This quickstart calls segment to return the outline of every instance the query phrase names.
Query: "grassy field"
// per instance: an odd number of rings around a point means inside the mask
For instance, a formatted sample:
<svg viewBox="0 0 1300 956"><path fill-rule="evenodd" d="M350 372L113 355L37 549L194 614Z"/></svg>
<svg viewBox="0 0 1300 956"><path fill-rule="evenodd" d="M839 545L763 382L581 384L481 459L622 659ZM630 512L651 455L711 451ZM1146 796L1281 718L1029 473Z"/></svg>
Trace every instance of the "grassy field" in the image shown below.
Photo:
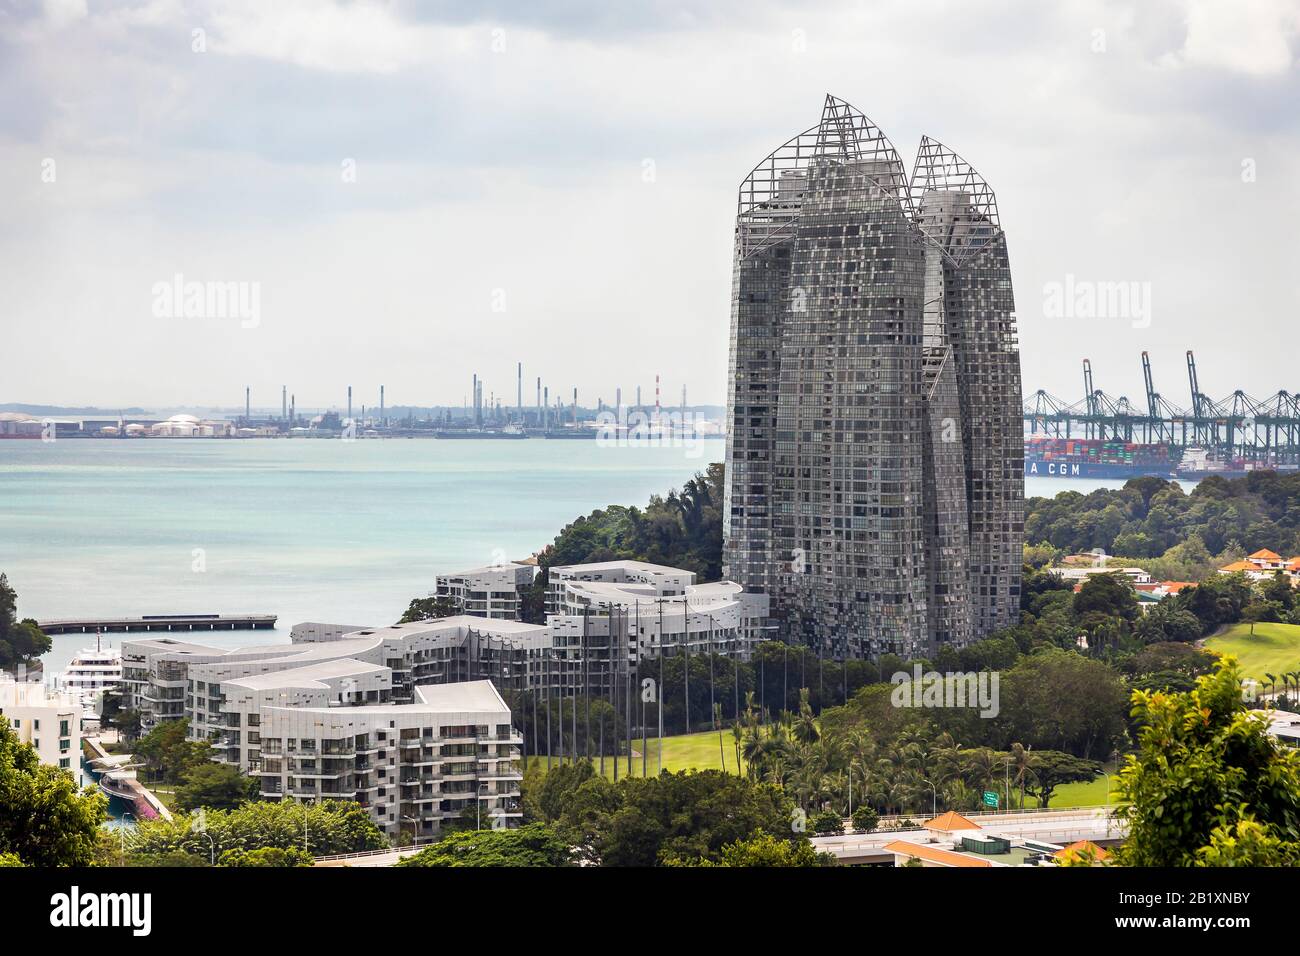
<svg viewBox="0 0 1300 956"><path fill-rule="evenodd" d="M663 768L671 772L686 770L724 769L731 773L736 772L736 754L730 728L723 730L722 737L725 758L719 747L719 734L714 731L667 737L663 739ZM650 737L647 757L648 771L651 776L657 775L659 748L656 738ZM634 740L633 776L642 776L641 739ZM605 776L613 778L612 756L606 756ZM529 764L538 763L544 768L547 760L543 757L527 759ZM619 777L626 775L626 753L619 768ZM599 757L593 757L594 764L599 770Z"/></svg>
<svg viewBox="0 0 1300 956"><path fill-rule="evenodd" d="M1235 656L1241 665L1244 676L1265 682L1265 673L1277 675L1293 670L1300 670L1300 625L1273 623L1256 623L1253 636L1250 623L1240 623L1205 641L1206 649Z"/></svg>
<svg viewBox="0 0 1300 956"><path fill-rule="evenodd" d="M724 769L722 755L719 750L718 733L710 731L688 735L665 737L663 743L663 767L672 772L684 770ZM1103 775L1090 782L1061 785L1055 790L1050 807L1074 807L1101 806L1107 804L1107 778ZM734 747L730 731L724 729L725 770L732 773L736 772ZM648 770L651 777L657 774L657 741L652 737L649 742L648 759ZM634 744L633 776L641 777L640 739ZM612 757L606 757L605 777L613 779ZM620 778L626 774L626 754L618 770ZM546 758L527 758L530 765L537 761L545 769ZM1034 798L1027 797L1026 806L1036 806ZM599 760L593 762L599 767Z"/></svg>

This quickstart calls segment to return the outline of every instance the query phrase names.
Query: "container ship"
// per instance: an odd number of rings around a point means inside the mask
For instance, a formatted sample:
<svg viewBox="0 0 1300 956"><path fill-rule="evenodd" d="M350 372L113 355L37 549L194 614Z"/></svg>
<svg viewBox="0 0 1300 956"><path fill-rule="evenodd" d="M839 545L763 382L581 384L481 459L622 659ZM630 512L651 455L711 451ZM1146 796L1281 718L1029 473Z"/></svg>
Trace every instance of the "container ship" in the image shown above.
<svg viewBox="0 0 1300 956"><path fill-rule="evenodd" d="M1024 474L1028 477L1059 477L1089 479L1104 478L1127 478L1148 475L1169 478L1177 477L1177 469L1182 457L1182 450L1177 446L1162 444L1142 444L1113 439L1025 438Z"/></svg>
<svg viewBox="0 0 1300 956"><path fill-rule="evenodd" d="M1025 437L1024 474L1028 477L1059 477L1088 479L1151 476L1173 479L1198 480L1212 475L1239 477L1255 470L1296 471L1296 464L1267 461L1254 461L1241 457L1225 458L1207 449L1193 446L1133 443L1117 439L1077 439Z"/></svg>

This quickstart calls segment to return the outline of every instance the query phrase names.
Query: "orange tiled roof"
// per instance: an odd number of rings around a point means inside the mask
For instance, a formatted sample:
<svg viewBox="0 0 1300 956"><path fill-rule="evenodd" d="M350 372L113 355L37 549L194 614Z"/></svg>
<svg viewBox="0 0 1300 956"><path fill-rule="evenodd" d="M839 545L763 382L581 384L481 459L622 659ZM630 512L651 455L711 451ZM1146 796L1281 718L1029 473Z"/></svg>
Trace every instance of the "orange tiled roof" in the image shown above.
<svg viewBox="0 0 1300 956"><path fill-rule="evenodd" d="M1289 560L1286 566L1287 570L1294 571L1300 571L1300 557L1296 557Z"/></svg>
<svg viewBox="0 0 1300 956"><path fill-rule="evenodd" d="M1196 582L1175 581L1166 581L1161 583L1170 594L1176 594L1188 587L1192 587L1196 586Z"/></svg>
<svg viewBox="0 0 1300 956"><path fill-rule="evenodd" d="M980 826L954 811L949 811L927 822L922 826L926 829L941 832L952 832L960 830L979 830Z"/></svg>
<svg viewBox="0 0 1300 956"><path fill-rule="evenodd" d="M1259 570L1256 566L1247 561L1242 560L1231 563L1219 569L1225 572L1232 572L1254 570Z"/></svg>
<svg viewBox="0 0 1300 956"><path fill-rule="evenodd" d="M1271 561L1282 561L1281 556L1270 550L1266 549L1262 549L1248 556L1252 559Z"/></svg>
<svg viewBox="0 0 1300 956"><path fill-rule="evenodd" d="M1080 854L1091 853L1093 859L1098 862L1102 862L1108 859L1111 854L1091 841L1081 840L1066 846L1053 854L1056 858L1067 859Z"/></svg>
<svg viewBox="0 0 1300 956"><path fill-rule="evenodd" d="M908 856L945 866L956 867L993 867L990 861L931 846L917 844L906 841L898 840L886 844L883 849L896 854Z"/></svg>

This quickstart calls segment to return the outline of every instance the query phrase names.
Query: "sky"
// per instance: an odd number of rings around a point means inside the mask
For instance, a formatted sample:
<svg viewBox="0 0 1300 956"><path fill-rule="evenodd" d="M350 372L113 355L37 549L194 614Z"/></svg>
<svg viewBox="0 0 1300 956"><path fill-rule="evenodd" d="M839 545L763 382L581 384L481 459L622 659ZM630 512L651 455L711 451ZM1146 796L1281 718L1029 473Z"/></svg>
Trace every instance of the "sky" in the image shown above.
<svg viewBox="0 0 1300 956"><path fill-rule="evenodd" d="M973 164L994 189L1011 256L1026 395L1042 388L1070 402L1083 395L1081 359L1091 359L1097 387L1142 402L1141 351L1149 351L1159 391L1176 405L1188 405L1185 351L1195 350L1202 389L1216 399L1240 388L1257 398L1300 387L1295 344L1300 295L1294 228L1300 217L1300 0L1064 0L805 2L698 0L622 5L600 0L440 2L0 0L0 401L112 407L239 406L249 385L254 405L278 407L286 383L302 409L364 403L397 405L461 404L475 372L509 405L515 400L516 362L523 361L528 405L540 375L553 393L588 404L662 384L665 402L724 403L736 187L765 154L817 122L826 92L851 102L886 132L910 168L921 134L939 139Z"/></svg>

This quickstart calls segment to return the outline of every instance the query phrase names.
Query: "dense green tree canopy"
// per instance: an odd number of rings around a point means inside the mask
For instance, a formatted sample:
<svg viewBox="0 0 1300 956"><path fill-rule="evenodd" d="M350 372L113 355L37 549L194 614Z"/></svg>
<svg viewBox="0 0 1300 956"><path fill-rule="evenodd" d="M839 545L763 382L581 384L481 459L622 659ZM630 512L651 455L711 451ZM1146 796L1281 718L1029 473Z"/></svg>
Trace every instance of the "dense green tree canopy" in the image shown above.
<svg viewBox="0 0 1300 956"><path fill-rule="evenodd" d="M553 769L546 777L535 800L526 796L526 812L555 825L586 859L608 866L654 866L668 859L720 859L721 847L762 833L799 843L806 838L792 826L796 816L792 802L776 787L717 771L662 773L659 777L621 779L617 785L595 774L589 763L581 762L561 776Z"/></svg>
<svg viewBox="0 0 1300 956"><path fill-rule="evenodd" d="M4 574L0 572L0 669L11 670L19 666L30 666L51 649L51 639L41 631L36 622L30 619L17 620L17 595Z"/></svg>
<svg viewBox="0 0 1300 956"><path fill-rule="evenodd" d="M515 829L468 830L456 832L402 860L395 865L417 867L559 867L576 865L573 848L552 826L541 823L531 823Z"/></svg>
<svg viewBox="0 0 1300 956"><path fill-rule="evenodd" d="M71 772L39 763L35 750L29 745L21 743L6 721L0 719L0 854L11 854L25 865L42 867L90 865L95 856L98 829L106 816L106 800L96 788L79 792Z"/></svg>
<svg viewBox="0 0 1300 956"><path fill-rule="evenodd" d="M1118 794L1127 803L1117 811L1129 822L1128 838L1115 854L1120 864L1134 866L1295 865L1300 859L1300 753L1280 743L1268 733L1266 717L1248 710L1243 700L1239 669L1229 657L1212 673L1198 678L1194 689L1188 693L1133 692L1133 715L1140 725L1138 751L1129 757L1118 778Z"/></svg>
<svg viewBox="0 0 1300 956"><path fill-rule="evenodd" d="M217 856L229 850L251 850L273 847L285 849L305 847L312 856L354 852L386 847L387 840L371 819L366 809L351 801L328 800L311 806L292 802L247 802L230 811L206 810L192 814L176 814L172 822L160 818L142 822L126 840L128 852L142 857L181 853L207 859L214 848Z"/></svg>
<svg viewBox="0 0 1300 956"><path fill-rule="evenodd" d="M1026 502L1026 541L1031 545L1047 545L1065 552L1082 552L1097 548L1130 558L1169 558L1196 565L1197 559L1234 551L1239 555L1265 547L1286 555L1300 554L1300 474L1259 471L1234 480L1212 475L1199 483L1187 494L1177 482L1151 477L1131 479L1120 489L1098 489L1087 494L1066 491L1051 498L1033 497ZM1204 561L1190 579L1198 579L1212 569ZM1170 554L1170 550L1185 545L1187 549Z"/></svg>

